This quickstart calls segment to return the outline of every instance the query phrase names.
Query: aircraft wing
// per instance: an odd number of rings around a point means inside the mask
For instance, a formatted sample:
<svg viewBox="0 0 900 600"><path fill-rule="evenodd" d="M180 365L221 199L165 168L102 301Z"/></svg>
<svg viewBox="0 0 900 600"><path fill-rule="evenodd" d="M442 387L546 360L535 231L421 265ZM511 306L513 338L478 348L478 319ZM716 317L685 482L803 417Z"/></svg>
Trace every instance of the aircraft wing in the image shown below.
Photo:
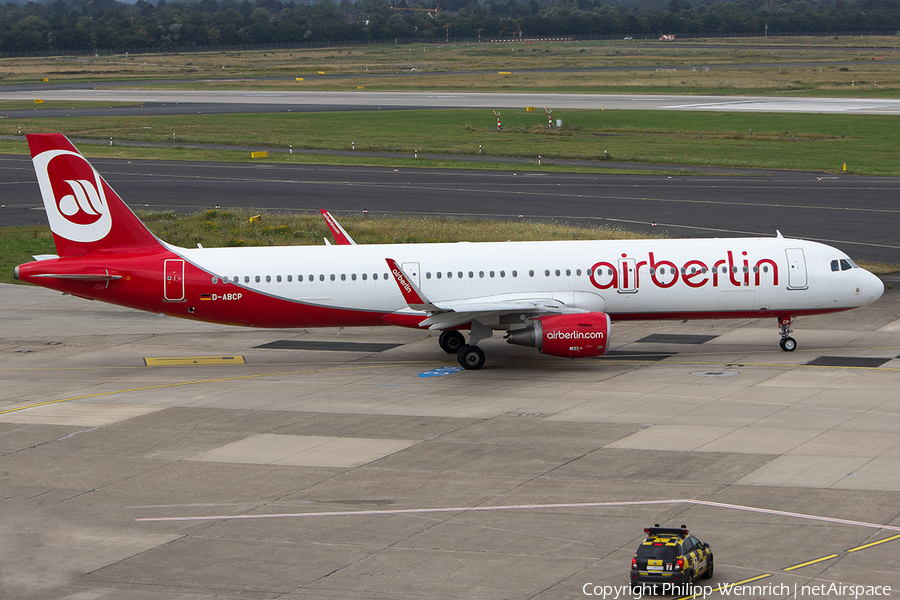
<svg viewBox="0 0 900 600"><path fill-rule="evenodd" d="M589 312L583 309L572 308L557 300L547 297L520 297L508 295L445 301L434 303L427 299L418 287L406 275L395 260L387 258L387 263L410 310L416 312L424 312L428 315L419 325L434 330L448 329L477 320L496 320L485 318L493 316L497 318L501 315L513 313L534 317L552 314L568 314Z"/></svg>

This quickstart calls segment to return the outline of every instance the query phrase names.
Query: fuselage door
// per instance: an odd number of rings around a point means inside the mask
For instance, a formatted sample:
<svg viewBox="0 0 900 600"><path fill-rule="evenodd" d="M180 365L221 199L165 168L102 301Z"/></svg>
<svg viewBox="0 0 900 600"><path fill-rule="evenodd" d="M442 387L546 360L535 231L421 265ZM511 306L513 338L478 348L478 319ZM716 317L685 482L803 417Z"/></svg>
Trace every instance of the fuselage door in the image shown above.
<svg viewBox="0 0 900 600"><path fill-rule="evenodd" d="M178 259L165 259L164 276L164 300L171 302L183 301L185 299L184 276L184 260Z"/></svg>
<svg viewBox="0 0 900 600"><path fill-rule="evenodd" d="M632 258L619 258L618 263L619 270L618 293L633 293L637 292L637 284L636 261Z"/></svg>
<svg viewBox="0 0 900 600"><path fill-rule="evenodd" d="M404 262L400 264L403 271L412 281L415 285L421 287L420 278L420 270L418 262Z"/></svg>
<svg viewBox="0 0 900 600"><path fill-rule="evenodd" d="M807 289L808 285L805 258L802 248L789 248L785 250L788 263L788 289Z"/></svg>

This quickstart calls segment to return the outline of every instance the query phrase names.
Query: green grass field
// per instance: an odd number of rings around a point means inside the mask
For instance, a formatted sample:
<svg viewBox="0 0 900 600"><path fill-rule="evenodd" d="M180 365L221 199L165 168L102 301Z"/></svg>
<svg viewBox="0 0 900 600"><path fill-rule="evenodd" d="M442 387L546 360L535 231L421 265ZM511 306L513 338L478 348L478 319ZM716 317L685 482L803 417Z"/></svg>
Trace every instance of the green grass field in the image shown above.
<svg viewBox="0 0 900 600"><path fill-rule="evenodd" d="M900 117L871 115L823 115L770 113L714 113L651 111L588 110L555 111L552 116L563 120L563 129L546 129L547 115L541 110L527 112L523 109L501 111L502 131L496 132L496 118L491 110L481 109L227 115L191 115L156 117L116 117L51 119L19 119L0 122L0 134L15 135L21 126L23 133L58 132L74 137L171 143L174 132L176 142L344 150L397 152L398 159L412 159L413 153L503 156L549 160L563 158L682 164L700 167L704 165L841 172L845 163L849 173L900 176ZM148 157L143 149L117 148L117 156L136 158ZM308 157L279 155L277 161L315 162ZM197 160L218 160L216 152L202 151ZM182 151L188 159L198 152Z"/></svg>

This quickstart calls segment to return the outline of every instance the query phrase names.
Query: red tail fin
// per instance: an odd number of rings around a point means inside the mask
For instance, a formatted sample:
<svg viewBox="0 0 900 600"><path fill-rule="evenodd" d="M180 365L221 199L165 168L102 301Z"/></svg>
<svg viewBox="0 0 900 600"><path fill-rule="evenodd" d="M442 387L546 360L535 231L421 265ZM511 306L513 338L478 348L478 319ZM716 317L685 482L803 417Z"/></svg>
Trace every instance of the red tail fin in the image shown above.
<svg viewBox="0 0 900 600"><path fill-rule="evenodd" d="M59 257L79 256L96 251L138 252L145 250L160 250L161 244L63 134L30 134L27 138L51 229Z"/></svg>

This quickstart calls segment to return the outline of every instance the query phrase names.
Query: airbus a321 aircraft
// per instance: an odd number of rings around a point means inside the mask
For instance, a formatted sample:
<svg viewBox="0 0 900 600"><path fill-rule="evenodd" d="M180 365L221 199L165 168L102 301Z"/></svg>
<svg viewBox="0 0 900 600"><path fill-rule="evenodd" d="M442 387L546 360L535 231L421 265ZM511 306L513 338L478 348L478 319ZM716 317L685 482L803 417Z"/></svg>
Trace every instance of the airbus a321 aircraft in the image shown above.
<svg viewBox="0 0 900 600"><path fill-rule="evenodd" d="M58 255L40 256L15 268L15 278L81 297L163 314L224 324L276 328L293 328L392 325L440 330L439 345L467 369L480 369L486 359L478 344L497 330L505 331L508 343L535 347L544 354L572 358L601 356L609 349L611 321L664 319L773 318L780 327L782 349L794 351L797 342L789 335L794 317L848 310L875 302L885 290L881 281L838 250L823 244L781 237L757 238L358 245L335 223L346 238L333 245L315 247L181 248L167 244L150 233L98 173L62 134L28 135L28 141ZM469 330L468 344L460 330Z"/></svg>

